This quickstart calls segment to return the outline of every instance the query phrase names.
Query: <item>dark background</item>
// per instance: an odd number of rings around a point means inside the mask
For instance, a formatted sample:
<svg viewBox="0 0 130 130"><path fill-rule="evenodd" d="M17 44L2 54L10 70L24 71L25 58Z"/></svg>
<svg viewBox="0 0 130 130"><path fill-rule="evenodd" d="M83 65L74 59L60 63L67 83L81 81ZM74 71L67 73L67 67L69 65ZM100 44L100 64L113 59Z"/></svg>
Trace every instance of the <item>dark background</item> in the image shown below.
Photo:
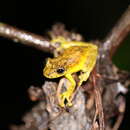
<svg viewBox="0 0 130 130"><path fill-rule="evenodd" d="M26 30L42 35L44 35L47 30L50 29L53 24L57 22L61 22L65 24L68 30L74 30L80 33L84 36L86 40L103 39L109 31L114 25L121 15L125 10L130 2L129 0L81 0L45 0L41 1L35 0L35 2L27 0L26 1L22 0L0 0L0 21L4 22L22 29ZM17 44L12 41L2 38L0 38L0 76L1 74L0 83L0 130L7 130L10 124L20 124L22 123L21 119L24 113L30 110L35 103L31 102L28 97L27 90L31 85L41 86L44 82L44 77L42 76L43 62L48 55L48 54L20 44ZM121 68L130 71L130 34L124 42L113 59L116 65ZM130 122L129 124L130 116L130 93L128 93L126 97L127 97L127 106L124 120L122 124L120 129L126 130L130 128Z"/></svg>

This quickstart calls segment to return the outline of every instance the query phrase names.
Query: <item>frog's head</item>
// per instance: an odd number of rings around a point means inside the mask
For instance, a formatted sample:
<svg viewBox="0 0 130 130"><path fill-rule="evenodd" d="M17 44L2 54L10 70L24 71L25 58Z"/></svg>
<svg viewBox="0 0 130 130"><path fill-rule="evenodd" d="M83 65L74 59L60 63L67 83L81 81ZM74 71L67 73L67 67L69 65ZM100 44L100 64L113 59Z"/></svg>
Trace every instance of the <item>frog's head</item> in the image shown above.
<svg viewBox="0 0 130 130"><path fill-rule="evenodd" d="M66 71L64 67L63 68L61 64L57 64L59 63L55 60L57 59L54 59L48 58L45 68L43 70L43 75L48 78L57 78L65 75Z"/></svg>

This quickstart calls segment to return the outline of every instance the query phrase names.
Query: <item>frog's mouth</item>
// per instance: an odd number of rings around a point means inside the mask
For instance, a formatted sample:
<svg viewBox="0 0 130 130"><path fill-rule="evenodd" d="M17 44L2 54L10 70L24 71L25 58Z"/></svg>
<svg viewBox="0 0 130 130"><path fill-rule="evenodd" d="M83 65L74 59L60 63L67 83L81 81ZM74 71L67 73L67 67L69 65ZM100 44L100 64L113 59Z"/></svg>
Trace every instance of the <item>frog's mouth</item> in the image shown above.
<svg viewBox="0 0 130 130"><path fill-rule="evenodd" d="M55 72L46 72L44 69L43 71L43 75L48 78L52 79L53 78L57 78L62 76L60 75L59 75Z"/></svg>
<svg viewBox="0 0 130 130"><path fill-rule="evenodd" d="M59 68L56 70L49 72L51 71L46 70L46 67L43 71L43 75L48 78L57 78L63 76L65 71L64 68Z"/></svg>

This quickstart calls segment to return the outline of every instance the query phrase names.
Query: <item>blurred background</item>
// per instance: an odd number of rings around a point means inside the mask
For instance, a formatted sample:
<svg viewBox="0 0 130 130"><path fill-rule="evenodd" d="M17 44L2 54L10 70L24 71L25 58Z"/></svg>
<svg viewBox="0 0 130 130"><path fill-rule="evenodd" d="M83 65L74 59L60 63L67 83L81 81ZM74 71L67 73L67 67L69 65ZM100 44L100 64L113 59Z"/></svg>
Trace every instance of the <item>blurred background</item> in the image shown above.
<svg viewBox="0 0 130 130"><path fill-rule="evenodd" d="M16 0L1 0L0 3L1 4L0 11L0 22L4 22L11 25L34 33L39 34L44 36L47 31L51 29L52 25L58 22L64 23L68 30L73 30L83 35L86 40L93 40L97 39L102 40L115 24L122 14L126 9L130 3L130 0L102 0L98 1L94 0L52 0L34 1ZM22 124L21 117L22 119L23 114L30 110L35 103L30 101L28 95L27 90L31 85L40 86L44 83L44 78L42 74L43 64L45 60L50 54L39 51L33 48L27 47L23 45L14 43L14 42L4 38L0 37L0 72L1 76L0 81L0 130L9 130L9 126L12 124ZM130 34L124 41L113 58L113 61L119 68L130 71ZM130 116L130 92L126 95L127 99L127 105L124 120L122 124L120 129L126 130L130 129L130 122L129 124Z"/></svg>

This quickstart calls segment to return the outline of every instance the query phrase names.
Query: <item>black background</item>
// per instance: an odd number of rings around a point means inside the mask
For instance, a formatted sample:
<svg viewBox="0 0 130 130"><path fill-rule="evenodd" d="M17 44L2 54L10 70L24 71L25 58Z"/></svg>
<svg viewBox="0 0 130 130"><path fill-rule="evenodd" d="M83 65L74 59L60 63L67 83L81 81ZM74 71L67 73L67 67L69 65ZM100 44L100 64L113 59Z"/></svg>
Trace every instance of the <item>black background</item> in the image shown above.
<svg viewBox="0 0 130 130"><path fill-rule="evenodd" d="M84 36L86 40L103 39L119 18L128 6L130 4L129 0L67 0L45 0L41 1L17 0L0 0L0 21L4 22L22 29L26 30L42 35L44 35L47 30L50 29L53 24L57 22L61 22L65 24L68 30L74 30L80 33ZM10 124L22 124L21 118L24 113L30 110L35 103L31 102L28 97L27 90L31 84L32 85L41 86L44 82L44 77L42 76L43 62L47 56L51 56L50 55L34 49L14 42L0 37L0 76L1 74L0 83L0 130L7 130ZM114 58L116 65L123 69L130 71L130 52L129 54L130 46L130 36L128 36L124 43L120 48ZM126 109L125 117L120 129L127 130L125 129L130 129L130 122L129 124L130 116L130 107L129 103L130 95L128 92L127 97L127 111Z"/></svg>

